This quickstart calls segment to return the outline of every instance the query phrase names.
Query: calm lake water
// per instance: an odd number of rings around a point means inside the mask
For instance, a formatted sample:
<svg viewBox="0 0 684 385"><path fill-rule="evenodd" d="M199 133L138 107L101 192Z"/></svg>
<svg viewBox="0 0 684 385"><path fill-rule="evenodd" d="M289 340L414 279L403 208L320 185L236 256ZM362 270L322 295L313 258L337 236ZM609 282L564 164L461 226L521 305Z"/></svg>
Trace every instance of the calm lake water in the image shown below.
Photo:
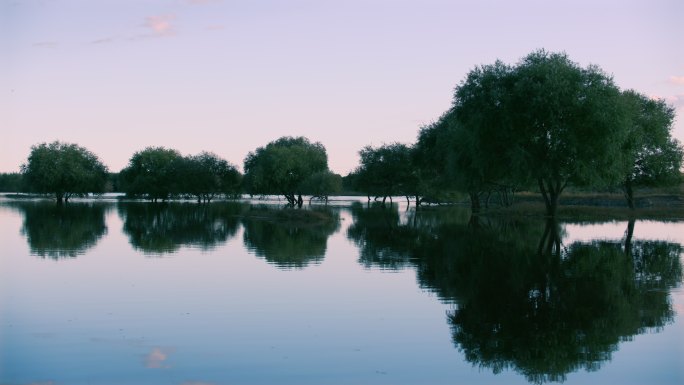
<svg viewBox="0 0 684 385"><path fill-rule="evenodd" d="M684 384L684 295L681 290L684 222L547 223L533 220L470 219L466 211L452 209L367 208L365 204L327 209L340 221L308 223L274 221L272 208L232 203L158 205L114 202L72 203L62 208L48 202L3 200L0 209L0 384L519 384L551 382L574 384Z"/></svg>

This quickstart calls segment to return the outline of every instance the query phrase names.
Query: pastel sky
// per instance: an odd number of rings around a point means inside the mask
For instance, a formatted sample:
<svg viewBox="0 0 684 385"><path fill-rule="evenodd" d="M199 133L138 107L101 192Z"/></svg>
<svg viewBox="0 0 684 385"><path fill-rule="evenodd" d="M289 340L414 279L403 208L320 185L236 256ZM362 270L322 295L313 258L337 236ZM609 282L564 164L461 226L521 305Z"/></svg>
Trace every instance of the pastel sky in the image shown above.
<svg viewBox="0 0 684 385"><path fill-rule="evenodd" d="M620 87L663 98L678 109L674 136L684 142L684 0L563 1L311 0L0 0L0 172L18 171L34 144L58 140L77 143L96 153L112 171L120 171L134 152L153 145L178 149L184 155L210 150L241 167L247 153L283 135L305 136L326 146L331 170L345 175L358 164L358 152L364 145L414 141L420 127L437 119L450 105L454 88L474 66L501 60L512 64L536 48L565 52L581 65L596 64L612 75Z"/></svg>

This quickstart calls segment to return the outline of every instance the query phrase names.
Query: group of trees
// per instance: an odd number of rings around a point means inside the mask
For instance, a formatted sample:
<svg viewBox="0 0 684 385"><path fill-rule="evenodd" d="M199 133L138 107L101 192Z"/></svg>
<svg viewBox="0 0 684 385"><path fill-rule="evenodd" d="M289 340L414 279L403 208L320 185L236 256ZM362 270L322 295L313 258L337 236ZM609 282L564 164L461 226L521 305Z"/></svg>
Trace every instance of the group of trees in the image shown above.
<svg viewBox="0 0 684 385"><path fill-rule="evenodd" d="M596 66L581 67L563 54L540 50L530 54L513 67L500 62L475 68L456 88L452 107L434 123L421 129L416 143L411 147L395 144L361 150L361 164L352 177L356 187L370 195L397 195L416 196L416 203L420 205L420 197L451 190L468 193L473 211L479 210L482 201L497 192L504 205L511 204L514 191L522 189L537 190L543 195L548 215L555 216L561 194L567 186L598 188L623 188L629 207L634 208L634 187L662 185L680 182L683 151L681 145L670 136L675 111L662 100L654 100L631 90L621 91L609 76Z"/></svg>
<svg viewBox="0 0 684 385"><path fill-rule="evenodd" d="M343 180L355 190L385 200L394 196L414 197L417 206L426 198L436 198L452 192L466 193L470 197L472 210L477 211L495 195L503 205L510 205L516 190L537 190L542 194L549 216L555 215L562 192L569 186L606 189L620 187L624 192L629 207L634 208L634 189L643 186L660 186L680 182L683 147L671 137L674 109L661 100L654 100L632 90L621 91L609 76L596 66L582 67L563 54L540 50L530 54L513 66L500 62L474 68L456 88L452 106L435 122L421 129L414 145L393 143L374 148L366 145L360 152L361 165ZM236 167L214 154L205 152L192 156L182 156L178 151L159 147L149 147L134 154L128 165L120 174L118 187L130 196L164 201L175 196L194 196L199 201L209 202L218 194L235 195L239 193L283 195L290 205L302 206L304 194L327 201L328 196L341 191L343 178L329 170L326 150L322 144L303 137L282 137L248 154L244 161L244 181ZM33 192L54 193L58 202L67 201L71 195L102 192L107 180L107 169L94 154L74 144L54 142L34 146L22 172L26 183Z"/></svg>
<svg viewBox="0 0 684 385"><path fill-rule="evenodd" d="M130 160L128 166L121 171L120 178L121 190L131 197L139 197L149 199L153 201L162 200L167 200L174 196L194 196L198 202L209 202L219 194L234 195L240 192L241 175L237 168L225 160L212 153L205 152L191 156L181 156L178 151L161 147L149 147L141 151L135 153Z"/></svg>
<svg viewBox="0 0 684 385"><path fill-rule="evenodd" d="M164 201L176 197L194 196L198 202L209 202L219 195L236 196L242 193L283 195L291 205L303 206L302 194L327 201L329 195L339 192L342 186L342 177L331 172L328 167L326 150L320 142L312 143L304 137L283 137L248 154L244 166L246 173L244 177L235 166L213 153L203 152L197 155L183 156L176 150L159 147L149 147L135 153L131 158L127 167L122 170L115 179L116 188L130 197ZM72 144L54 142L33 146L27 163L22 166L22 175L15 178L10 175L6 178L15 185L25 183L31 192L54 194L58 203L68 200L71 196L105 192L107 182L111 183L107 169L96 156L85 148Z"/></svg>

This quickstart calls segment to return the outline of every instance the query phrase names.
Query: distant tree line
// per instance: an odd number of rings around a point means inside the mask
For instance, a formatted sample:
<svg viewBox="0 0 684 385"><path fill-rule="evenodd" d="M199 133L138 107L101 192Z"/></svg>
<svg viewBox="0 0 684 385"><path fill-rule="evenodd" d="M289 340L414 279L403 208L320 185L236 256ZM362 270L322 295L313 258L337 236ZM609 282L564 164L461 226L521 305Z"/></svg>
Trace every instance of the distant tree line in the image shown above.
<svg viewBox="0 0 684 385"><path fill-rule="evenodd" d="M662 100L654 100L633 90L621 91L609 76L596 66L581 67L563 54L541 50L530 53L514 66L500 62L476 67L456 86L452 105L437 121L420 129L416 143L410 145L394 143L360 149L360 166L344 178L329 170L326 150L322 144L303 137L282 137L248 154L244 161L244 175L233 165L211 152L183 157L178 151L161 147L149 147L134 154L120 174L111 174L94 154L77 145L58 142L33 146L21 175L7 174L0 178L0 189L17 189L20 184L27 191L53 194L58 202L67 201L71 196L115 190L124 192L130 197L161 201L179 197L193 197L199 202L209 202L217 196L236 196L242 193L282 195L291 206L302 206L305 196L326 201L329 196L350 189L383 201L394 196L403 196L419 205L426 200L443 200L455 194L468 194L473 212L488 204L492 198L505 206L512 204L515 193L520 190L537 191L542 195L548 215L555 216L561 194L569 186L598 189L621 188L629 206L634 209L634 189L646 186L664 186L680 183L683 151L681 144L670 136L675 110Z"/></svg>

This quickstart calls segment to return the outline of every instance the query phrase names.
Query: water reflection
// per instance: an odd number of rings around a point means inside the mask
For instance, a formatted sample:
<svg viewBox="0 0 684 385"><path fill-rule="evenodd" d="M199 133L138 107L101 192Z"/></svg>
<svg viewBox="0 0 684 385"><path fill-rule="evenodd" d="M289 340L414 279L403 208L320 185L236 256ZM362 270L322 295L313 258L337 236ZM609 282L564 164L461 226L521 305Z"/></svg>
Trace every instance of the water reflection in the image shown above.
<svg viewBox="0 0 684 385"><path fill-rule="evenodd" d="M243 239L246 248L253 251L257 256L262 257L269 263L282 269L303 268L312 263L319 263L324 259L327 247L327 238L339 229L339 222L335 213L327 209L323 219L316 221L284 221L275 219L268 213L261 215L254 211L244 218L242 222L244 230ZM267 211L267 208L259 208L256 210Z"/></svg>
<svg viewBox="0 0 684 385"><path fill-rule="evenodd" d="M173 253L183 246L197 247L203 250L210 250L226 241L235 235L239 227L241 213L245 209L243 204L228 202L220 202L200 205L191 203L152 204L146 203L119 203L117 212L124 222L123 231L128 236L130 244L135 248L149 254L156 254Z"/></svg>
<svg viewBox="0 0 684 385"><path fill-rule="evenodd" d="M66 205L57 205L53 202L30 202L8 202L6 205L22 213L24 217L21 232L26 238L29 245L31 254L50 259L72 258L82 254L94 246L107 231L105 223L105 213L111 207L107 204L89 203L70 203Z"/></svg>
<svg viewBox="0 0 684 385"><path fill-rule="evenodd" d="M419 233L415 228L401 224L397 206L391 205L387 207L379 203L366 207L359 203L355 203L351 209L353 223L347 230L347 237L359 247L359 262L366 267L377 267L392 270L406 267L410 262L412 255L412 250L417 246Z"/></svg>
<svg viewBox="0 0 684 385"><path fill-rule="evenodd" d="M497 373L507 369L515 370L532 382L564 381L567 374L582 369L593 372L609 359L619 344L649 330L658 330L675 319L668 291L682 282L681 248L679 244L657 241L632 241L633 222L629 224L623 240L562 244L563 234L559 223L481 219L467 224L449 221L436 225L430 221L410 220L401 225L395 212L377 212L377 208L356 207L353 215L357 219L346 235L360 246L361 264L384 268L415 267L420 286L437 294L440 299L455 306L447 315L455 347L464 353L466 361Z"/></svg>

